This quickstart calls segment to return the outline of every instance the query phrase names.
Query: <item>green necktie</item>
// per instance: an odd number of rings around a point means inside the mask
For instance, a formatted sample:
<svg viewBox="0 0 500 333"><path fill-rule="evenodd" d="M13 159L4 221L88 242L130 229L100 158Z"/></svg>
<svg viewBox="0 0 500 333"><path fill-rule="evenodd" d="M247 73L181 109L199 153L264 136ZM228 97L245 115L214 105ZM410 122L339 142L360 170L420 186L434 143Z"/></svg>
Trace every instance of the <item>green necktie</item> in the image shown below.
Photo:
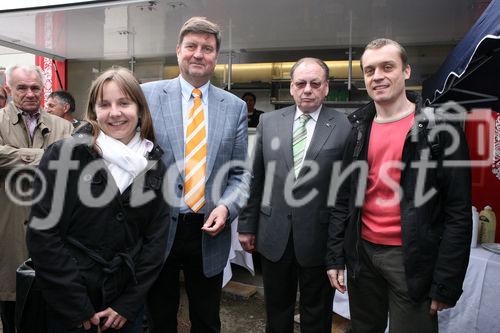
<svg viewBox="0 0 500 333"><path fill-rule="evenodd" d="M309 114L302 114L299 118L299 126L295 130L293 134L293 140L292 145L293 153L294 169L295 177L297 178L299 173L301 164L303 157L306 144L307 137L307 133L306 124L311 118Z"/></svg>

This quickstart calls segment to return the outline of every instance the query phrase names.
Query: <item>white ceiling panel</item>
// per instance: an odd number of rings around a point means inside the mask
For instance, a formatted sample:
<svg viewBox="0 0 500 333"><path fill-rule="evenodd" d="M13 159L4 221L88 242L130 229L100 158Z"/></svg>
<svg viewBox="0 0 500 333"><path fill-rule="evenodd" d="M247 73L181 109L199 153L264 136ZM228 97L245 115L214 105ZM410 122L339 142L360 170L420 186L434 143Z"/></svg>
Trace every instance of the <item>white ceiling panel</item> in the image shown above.
<svg viewBox="0 0 500 333"><path fill-rule="evenodd" d="M395 39L406 45L429 45L452 44L461 39L477 17L477 0L372 0L199 0L181 0L177 1L161 0L122 4L118 1L99 5L40 9L36 11L0 13L0 40L11 47L16 45L40 50L69 59L106 59L135 57L156 57L174 54L178 31L185 20L193 15L205 16L223 26L223 51L228 49L254 51L312 49L334 49L349 46L350 28L352 23L352 46L361 46L375 37L387 37ZM52 34L43 34L48 27L47 21L52 21Z"/></svg>

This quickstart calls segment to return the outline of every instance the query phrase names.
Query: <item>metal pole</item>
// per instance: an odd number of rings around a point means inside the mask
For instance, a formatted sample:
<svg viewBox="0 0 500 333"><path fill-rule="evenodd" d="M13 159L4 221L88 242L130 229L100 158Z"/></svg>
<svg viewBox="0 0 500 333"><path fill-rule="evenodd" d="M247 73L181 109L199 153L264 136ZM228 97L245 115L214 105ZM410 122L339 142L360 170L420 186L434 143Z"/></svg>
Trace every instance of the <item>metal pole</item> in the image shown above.
<svg viewBox="0 0 500 333"><path fill-rule="evenodd" d="M137 59L133 56L130 58L129 65L130 68L129 68L132 73L134 73L135 68L134 64L135 65L136 60L134 59Z"/></svg>
<svg viewBox="0 0 500 333"><path fill-rule="evenodd" d="M130 67L130 71L134 74L136 59L134 55L135 51L135 31L131 31L133 32L128 32L128 38L129 50L130 62L129 60Z"/></svg>
<svg viewBox="0 0 500 333"><path fill-rule="evenodd" d="M228 79L227 90L229 91L231 90L232 78L232 20L230 17L229 22L229 48L228 71Z"/></svg>
<svg viewBox="0 0 500 333"><path fill-rule="evenodd" d="M52 59L52 63L54 68L56 72L57 80L58 80L59 86L61 90L65 90L65 87L63 87L62 83L56 62L56 60Z"/></svg>
<svg viewBox="0 0 500 333"><path fill-rule="evenodd" d="M348 76L348 91L351 91L352 79L352 11L350 11L349 22L349 52L348 56L349 56Z"/></svg>
<svg viewBox="0 0 500 333"><path fill-rule="evenodd" d="M133 31L130 27L130 10L131 10L130 6L127 6L127 41L128 55L130 58L129 64L129 68L132 73L134 73L135 67L135 55L134 57L135 51L135 28Z"/></svg>

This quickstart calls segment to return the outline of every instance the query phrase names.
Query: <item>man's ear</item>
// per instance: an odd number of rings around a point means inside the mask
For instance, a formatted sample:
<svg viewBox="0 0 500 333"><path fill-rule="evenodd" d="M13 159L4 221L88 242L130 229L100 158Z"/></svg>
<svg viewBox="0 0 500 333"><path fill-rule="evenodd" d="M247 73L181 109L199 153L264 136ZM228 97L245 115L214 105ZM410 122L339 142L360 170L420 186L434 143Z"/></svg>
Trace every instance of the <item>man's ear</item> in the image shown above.
<svg viewBox="0 0 500 333"><path fill-rule="evenodd" d="M7 96L11 96L11 90L10 86L7 85L5 86L4 87L7 93Z"/></svg>
<svg viewBox="0 0 500 333"><path fill-rule="evenodd" d="M70 109L70 105L68 103L64 103L63 109L64 107L64 113L68 113Z"/></svg>
<svg viewBox="0 0 500 333"><path fill-rule="evenodd" d="M404 72L405 80L409 79L411 75L411 69L410 65L407 65L403 72Z"/></svg>

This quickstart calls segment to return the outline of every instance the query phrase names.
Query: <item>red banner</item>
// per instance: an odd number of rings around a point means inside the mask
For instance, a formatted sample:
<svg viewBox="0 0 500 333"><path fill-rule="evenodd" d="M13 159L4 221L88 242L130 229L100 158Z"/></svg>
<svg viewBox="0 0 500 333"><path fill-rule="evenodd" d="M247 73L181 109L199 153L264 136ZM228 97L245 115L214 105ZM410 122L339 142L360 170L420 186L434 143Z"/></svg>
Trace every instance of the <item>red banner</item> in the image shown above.
<svg viewBox="0 0 500 333"><path fill-rule="evenodd" d="M51 51L63 49L65 40L63 27L64 13L44 13L42 14L37 14L36 21L36 45L43 49L47 49ZM67 61L57 61L37 55L34 62L41 68L45 75L44 90L44 98L42 102L42 107L48 95L52 92L58 90L67 90Z"/></svg>
<svg viewBox="0 0 500 333"><path fill-rule="evenodd" d="M480 211L487 205L491 206L497 217L496 242L500 242L500 222L497 221L500 217L500 117L498 113L487 110L474 110L469 116L465 130L469 145L471 160L484 160L485 156L491 156L487 165L479 167L477 166L472 168L472 201L474 206Z"/></svg>

